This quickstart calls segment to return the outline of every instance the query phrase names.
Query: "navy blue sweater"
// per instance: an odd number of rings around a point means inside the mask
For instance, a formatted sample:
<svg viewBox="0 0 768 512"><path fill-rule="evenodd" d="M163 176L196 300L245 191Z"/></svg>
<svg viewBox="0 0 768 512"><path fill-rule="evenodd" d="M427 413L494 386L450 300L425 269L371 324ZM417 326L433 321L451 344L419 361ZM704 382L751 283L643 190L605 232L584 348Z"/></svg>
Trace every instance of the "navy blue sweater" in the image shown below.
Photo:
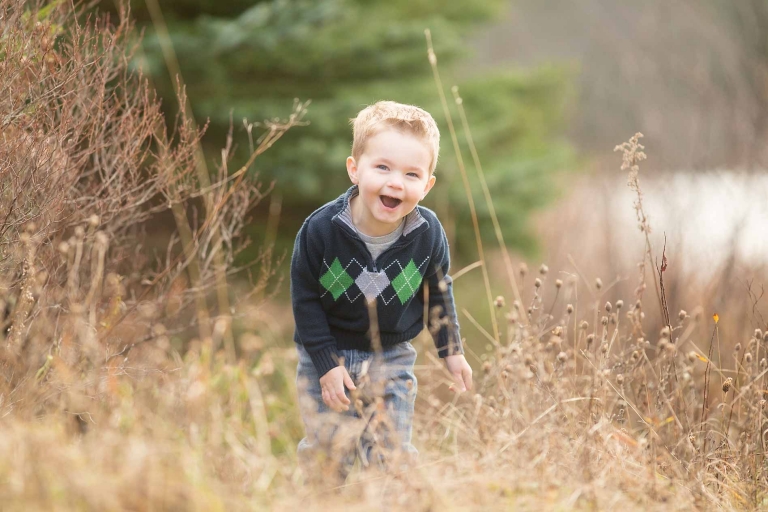
<svg viewBox="0 0 768 512"><path fill-rule="evenodd" d="M338 349L372 350L368 304L375 300L380 343L383 348L413 339L424 329L425 287L428 291L429 326L440 357L463 352L452 291L452 281L448 274L450 259L446 235L435 214L429 209L418 206L406 217L402 236L378 257L375 262L353 226L348 201L358 193L354 185L345 194L321 207L306 219L296 238L291 264L291 294L296 327L294 340L304 346L321 376L338 365Z"/></svg>

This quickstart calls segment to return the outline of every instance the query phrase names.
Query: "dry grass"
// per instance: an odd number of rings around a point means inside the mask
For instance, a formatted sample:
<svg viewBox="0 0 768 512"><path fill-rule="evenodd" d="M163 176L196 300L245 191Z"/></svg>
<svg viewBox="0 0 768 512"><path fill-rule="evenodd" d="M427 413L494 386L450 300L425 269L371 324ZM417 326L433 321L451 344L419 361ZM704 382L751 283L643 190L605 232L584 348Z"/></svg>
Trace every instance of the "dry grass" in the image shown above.
<svg viewBox="0 0 768 512"><path fill-rule="evenodd" d="M216 285L214 252L219 251L229 273L247 211L264 194L244 169L227 170L228 146L210 187L201 188L194 166L199 133L181 116L174 134L168 134L148 84L127 70L126 38L131 28L127 21L77 23L73 12L61 6L39 16L22 12L13 0L0 0L0 110L3 114L0 159L0 499L4 509L288 509L323 510L355 505L362 509L504 509L508 508L751 509L764 506L766 482L764 449L767 334L755 330L731 357L723 355L718 323L707 314L666 311L665 275L648 264L658 256L648 240L635 292L621 300L606 301L611 286L579 274L560 282L545 265L533 276L503 258L514 300L496 299L491 305L500 336L485 332L489 348L475 374L476 394L447 395L448 375L430 350L430 337L420 338L419 390L414 438L422 458L409 472L355 472L342 487L307 483L296 463L295 446L301 434L296 411L295 351L262 325L275 314L268 303L242 317L208 313L209 291ZM172 216L181 235L154 257L141 250L143 226L175 208ZM637 180L642 148L635 138L621 147L638 200L636 207L644 234L650 233ZM248 164L302 118L303 104L284 123L267 124ZM241 331L236 362L222 344L231 321ZM266 272L254 285L263 289Z"/></svg>

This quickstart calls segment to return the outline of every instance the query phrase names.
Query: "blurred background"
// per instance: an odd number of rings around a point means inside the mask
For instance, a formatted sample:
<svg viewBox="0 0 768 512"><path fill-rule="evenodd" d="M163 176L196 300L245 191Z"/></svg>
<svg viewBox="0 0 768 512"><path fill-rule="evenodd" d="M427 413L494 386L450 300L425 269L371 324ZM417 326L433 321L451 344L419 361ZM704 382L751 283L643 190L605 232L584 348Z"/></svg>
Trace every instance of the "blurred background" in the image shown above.
<svg viewBox="0 0 768 512"><path fill-rule="evenodd" d="M209 162L217 160L231 125L236 145L249 145L247 123L288 115L295 99L310 100L306 126L291 130L280 143L257 160L255 168L264 183L274 182L273 192L253 213L249 231L254 247L240 256L244 262L256 258L259 248L272 247L274 262L289 254L299 225L311 211L342 193L349 185L343 165L352 143L349 121L364 106L384 98L419 105L432 112L443 133L437 185L424 204L436 210L451 237L455 272L478 259L464 190L426 52L424 28L430 28L445 88L458 85L514 265L526 262L534 272L545 261L558 279L576 278L596 300L634 300L645 241L637 226L633 201L615 146L639 131L649 159L641 165L640 180L650 224L654 256L660 260L664 239L669 266L664 276L672 315L680 309L720 312L723 325L734 325L734 338L765 323L761 296L768 252L768 179L764 173L768 150L768 4L760 0L645 1L567 0L391 0L383 3L360 0L230 0L133 0L131 14L145 34L132 63L149 77L163 98L165 113L172 123L178 108L174 95L179 71L197 122L208 127L202 144ZM289 347L292 328L287 281L288 262L283 259L272 279L284 281L275 298L239 329L271 333L272 341ZM493 295L511 296L497 243L455 108L451 103L490 261ZM472 270L456 281L457 304L486 326L490 315L479 270ZM483 339L463 315L463 333L480 353ZM531 279L522 282L524 299L534 293ZM591 285L597 277L610 286L596 291ZM115 9L103 2L97 9Z"/></svg>

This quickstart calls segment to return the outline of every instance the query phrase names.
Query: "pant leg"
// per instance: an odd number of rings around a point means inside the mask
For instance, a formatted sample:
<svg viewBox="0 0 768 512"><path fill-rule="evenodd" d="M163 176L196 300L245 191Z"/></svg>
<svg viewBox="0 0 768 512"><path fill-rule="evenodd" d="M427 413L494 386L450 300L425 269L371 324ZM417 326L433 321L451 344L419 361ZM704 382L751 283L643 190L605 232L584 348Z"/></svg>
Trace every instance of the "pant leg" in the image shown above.
<svg viewBox="0 0 768 512"><path fill-rule="evenodd" d="M352 402L349 410L339 413L332 410L323 402L319 376L307 351L300 344L296 344L299 357L297 368L297 386L300 412L305 429L305 437L299 442L297 453L300 465L310 479L325 478L333 475L343 483L355 462L356 447L362 428L360 417ZM360 364L354 351L340 350L339 354L344 357L345 366L352 376L354 368Z"/></svg>
<svg viewBox="0 0 768 512"><path fill-rule="evenodd" d="M372 404L372 414L361 442L362 447L361 454L364 464L374 462L381 467L388 466L387 460L395 458L406 463L413 460L419 455L412 443L412 427L416 394L418 385L414 370L417 353L411 342L404 342L388 348L379 353L371 354L369 370L370 386L368 392L369 400Z"/></svg>

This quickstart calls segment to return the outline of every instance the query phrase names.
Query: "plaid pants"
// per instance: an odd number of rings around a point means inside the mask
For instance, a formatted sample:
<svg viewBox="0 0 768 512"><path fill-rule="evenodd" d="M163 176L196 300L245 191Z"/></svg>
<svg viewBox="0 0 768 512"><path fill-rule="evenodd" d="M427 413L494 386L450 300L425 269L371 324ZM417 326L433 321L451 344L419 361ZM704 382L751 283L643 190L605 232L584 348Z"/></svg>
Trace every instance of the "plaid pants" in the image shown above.
<svg viewBox="0 0 768 512"><path fill-rule="evenodd" d="M381 469L387 468L391 460L404 455L406 463L415 459L419 453L411 443L414 406L417 389L417 380L413 371L417 353L411 342L403 342L378 352L339 349L338 353L358 390L346 393L351 401L348 411L339 413L333 411L324 404L318 374L307 352L302 345L296 344L299 355L297 370L297 382L300 410L306 435L298 445L299 462L310 471L319 470L312 465L322 461L335 469L339 478L344 481L358 456L364 469L374 464Z"/></svg>

